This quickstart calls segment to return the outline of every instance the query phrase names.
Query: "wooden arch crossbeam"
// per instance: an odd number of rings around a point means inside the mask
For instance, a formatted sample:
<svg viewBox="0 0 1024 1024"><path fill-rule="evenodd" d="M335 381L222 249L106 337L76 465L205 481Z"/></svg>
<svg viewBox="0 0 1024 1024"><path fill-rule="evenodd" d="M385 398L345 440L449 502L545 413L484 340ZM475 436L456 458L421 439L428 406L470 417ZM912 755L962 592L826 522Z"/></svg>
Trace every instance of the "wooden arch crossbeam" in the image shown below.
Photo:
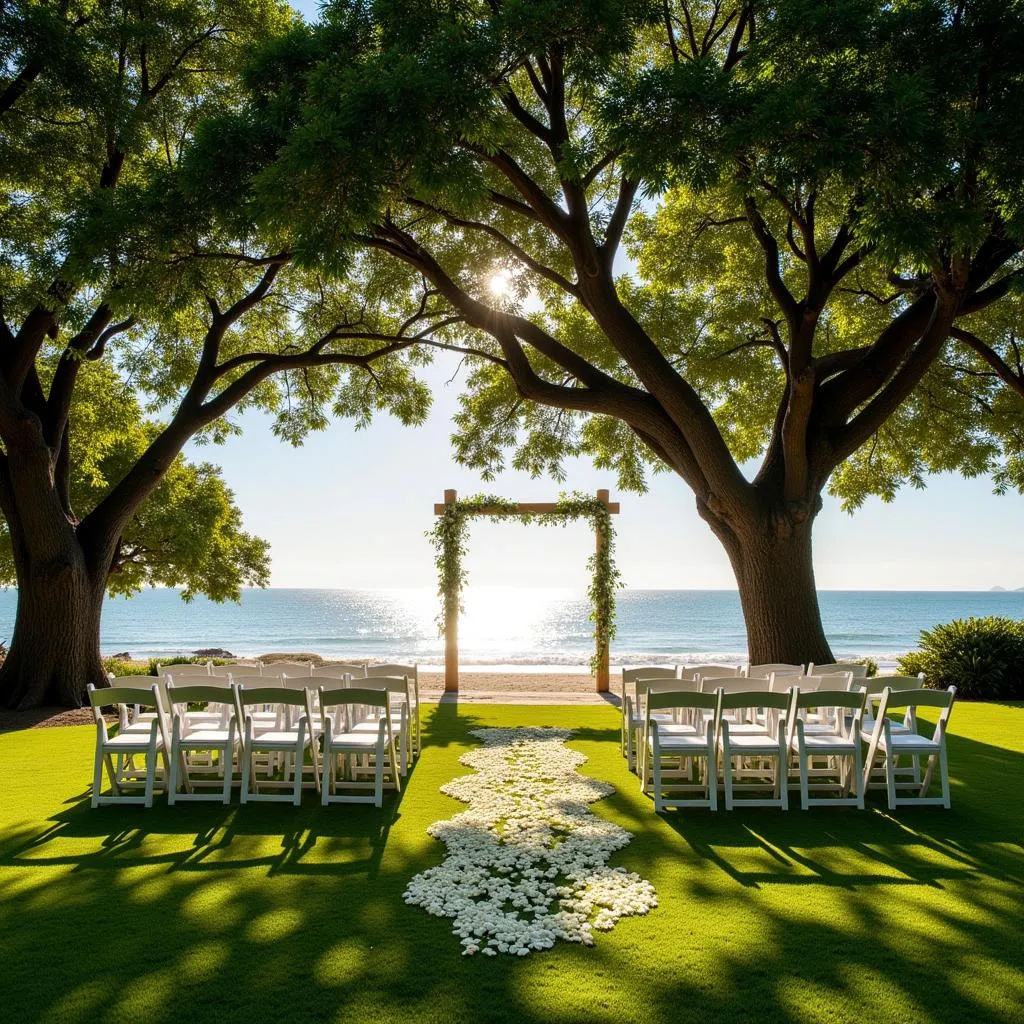
<svg viewBox="0 0 1024 1024"><path fill-rule="evenodd" d="M459 688L459 599L455 596L445 601L444 616L445 656L445 692L457 692ZM610 690L609 650L606 642L597 649L596 689L600 694ZM559 503L525 502L514 505L514 513L557 514L563 510ZM438 516L444 515L449 507L458 503L457 490L445 489L443 503L434 503L434 514ZM483 506L473 510L471 514L479 516L496 515L509 515L510 506ZM609 514L618 514L620 510L619 502L610 502L608 489L599 489L596 493L597 500L605 505ZM595 545L599 551L606 545L608 539L603 529L598 528L595 532Z"/></svg>

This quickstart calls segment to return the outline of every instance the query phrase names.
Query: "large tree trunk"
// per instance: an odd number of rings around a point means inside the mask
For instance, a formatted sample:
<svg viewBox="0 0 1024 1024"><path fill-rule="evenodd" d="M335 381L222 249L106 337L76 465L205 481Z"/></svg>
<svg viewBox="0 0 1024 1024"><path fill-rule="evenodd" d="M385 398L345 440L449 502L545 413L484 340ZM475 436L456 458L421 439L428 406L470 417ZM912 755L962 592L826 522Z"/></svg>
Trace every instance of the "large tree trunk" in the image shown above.
<svg viewBox="0 0 1024 1024"><path fill-rule="evenodd" d="M0 705L21 710L45 705L80 706L86 701L86 683L106 684L99 653L99 629L109 561L105 554L110 544L85 545L57 490L52 453L37 434L28 431L8 443L7 459L0 480L0 504L8 524L18 587L18 607L9 653L0 670Z"/></svg>
<svg viewBox="0 0 1024 1024"><path fill-rule="evenodd" d="M734 518L728 526L702 509L702 514L724 545L735 573L748 636L748 657L752 664L777 663L805 664L810 661L820 664L833 662L834 658L823 629L814 577L812 553L812 529L814 516L754 516L738 521Z"/></svg>
<svg viewBox="0 0 1024 1024"><path fill-rule="evenodd" d="M79 707L86 699L86 684L105 685L106 679L99 653L99 634L104 588L90 579L80 547L69 546L66 560L31 567L19 580L16 620L9 653L0 671L0 702L9 707L25 709L48 705Z"/></svg>

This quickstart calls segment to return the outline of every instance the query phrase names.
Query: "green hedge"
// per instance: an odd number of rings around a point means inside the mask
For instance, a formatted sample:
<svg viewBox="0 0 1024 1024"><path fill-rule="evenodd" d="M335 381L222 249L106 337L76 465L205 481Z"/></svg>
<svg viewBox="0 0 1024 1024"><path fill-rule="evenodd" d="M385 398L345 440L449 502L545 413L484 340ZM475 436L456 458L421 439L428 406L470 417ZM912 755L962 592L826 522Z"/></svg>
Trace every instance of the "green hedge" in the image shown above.
<svg viewBox="0 0 1024 1024"><path fill-rule="evenodd" d="M161 659L153 658L146 660L127 660L115 658L103 658L104 669L116 677L136 675L157 676L157 665L202 664L212 660L214 665L221 665L230 663L230 659L211 659L200 657L179 656Z"/></svg>
<svg viewBox="0 0 1024 1024"><path fill-rule="evenodd" d="M927 686L934 688L957 687L958 698L991 700L1024 698L1024 622L1002 617L957 619L921 632L920 649L910 652L898 661L900 674L914 675L924 671Z"/></svg>

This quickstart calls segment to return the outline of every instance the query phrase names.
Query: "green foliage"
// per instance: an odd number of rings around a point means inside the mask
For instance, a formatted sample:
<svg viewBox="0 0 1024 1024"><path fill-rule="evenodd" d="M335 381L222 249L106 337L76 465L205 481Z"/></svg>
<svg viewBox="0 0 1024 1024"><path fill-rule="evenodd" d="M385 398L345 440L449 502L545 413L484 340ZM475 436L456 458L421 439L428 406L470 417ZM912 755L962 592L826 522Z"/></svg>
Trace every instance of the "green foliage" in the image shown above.
<svg viewBox="0 0 1024 1024"><path fill-rule="evenodd" d="M109 594L131 595L146 586L181 587L185 601L202 592L214 600L238 600L242 586L266 586L270 576L268 543L242 530L242 514L215 466L208 463L195 464L178 455L151 495L126 524L108 582ZM137 462L161 427L145 419L134 395L105 360L84 365L80 370L71 412L70 493L72 507L80 519L93 510ZM17 581L7 524L0 519L0 584L13 587Z"/></svg>
<svg viewBox="0 0 1024 1024"><path fill-rule="evenodd" d="M936 626L921 633L919 650L911 652L899 661L900 673L910 674L925 673L926 685L933 688L957 687L958 698L985 700L1008 700L1024 698L1024 622L1003 617L971 618Z"/></svg>
<svg viewBox="0 0 1024 1024"><path fill-rule="evenodd" d="M564 526L578 519L585 519L606 539L587 560L592 579L587 589L591 607L590 619L594 624L595 654L591 661L591 670L596 672L601 662L601 654L609 650L615 635L615 594L621 583L621 575L614 562L614 533L607 505L595 497L575 492L560 496L553 511L541 513L517 511L517 503L492 495L480 494L448 504L427 536L435 546L435 562L438 572L438 593L442 600L442 608L437 621L439 632L443 635L448 608L462 610L461 596L468 580L463 560L467 552L468 527L471 519L486 509L488 518L518 521L531 524Z"/></svg>
<svg viewBox="0 0 1024 1024"><path fill-rule="evenodd" d="M117 677L133 675L142 675L157 676L157 666L164 666L194 664L206 664L209 660L215 665L231 664L229 660L216 658L212 659L190 656L171 656L162 658L151 658L147 660L129 660L113 657L103 659L103 666L105 671Z"/></svg>
<svg viewBox="0 0 1024 1024"><path fill-rule="evenodd" d="M878 672L878 665L876 661L869 657L859 659L855 659L849 663L854 664L865 665L867 669L867 674L868 678L877 676Z"/></svg>
<svg viewBox="0 0 1024 1024"><path fill-rule="evenodd" d="M583 456L616 473L622 490L643 490L651 470L679 469L679 462L628 419L587 402L594 382L519 330L532 373L578 394L528 401L480 307L520 316L617 384L651 390L607 308L573 289L595 271L584 254L603 246L622 184L634 183L642 200L627 204L624 242L632 261L615 284L615 300L710 412L736 464L764 458L763 488L778 480L793 451L807 451L821 463L794 477L829 485L851 512L871 494L890 501L902 485L923 486L927 473L951 470L1018 481L1019 417L987 414L1003 389L972 364L952 373L942 360L909 397L876 403L881 423L846 462L826 458L846 421L863 412L890 368L821 437L778 451L792 389L788 363L792 332L770 283L747 203L758 209L779 250L774 260L799 312L814 320L810 354L817 380L809 431L834 415L835 368L872 349L922 293L973 264L971 288L1020 269L1019 239L1024 237L1024 136L1018 114L1024 100L1024 19L1020 5L978 0L957 14L939 0L897 5L856 0L835 4L787 0L747 20L746 6L590 0L443 5L408 0L335 0L323 28L274 50L261 80L256 104L282 131L278 162L261 174L257 202L270 224L294 229L304 260L323 260L339 271L359 263L358 243L371 240L406 264L417 262L389 230L409 232L426 273L439 266L452 322L432 337L473 351L454 440L457 459L490 479L507 465L562 480L567 459ZM836 288L809 282L836 239L844 240L837 257L858 256ZM565 72L566 124L549 109L550 65L556 59ZM575 186L572 220L586 224L589 241L568 243L554 211L565 211ZM359 268L400 293L403 277L375 258ZM493 296L488 283L498 269L510 279L507 294ZM404 280L407 301L417 299L418 277ZM975 314L987 326L999 317L995 306ZM510 177L492 159L499 153L517 169ZM995 237L1007 242L996 259Z"/></svg>

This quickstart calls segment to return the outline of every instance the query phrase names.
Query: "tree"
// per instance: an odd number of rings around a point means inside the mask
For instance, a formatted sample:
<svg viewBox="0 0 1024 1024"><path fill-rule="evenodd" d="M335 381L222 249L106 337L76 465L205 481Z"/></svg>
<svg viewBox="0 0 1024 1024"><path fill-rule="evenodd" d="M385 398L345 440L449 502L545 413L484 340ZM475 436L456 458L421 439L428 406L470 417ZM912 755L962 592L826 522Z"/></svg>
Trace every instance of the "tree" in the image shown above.
<svg viewBox="0 0 1024 1024"><path fill-rule="evenodd" d="M618 469L620 486L641 489L647 468L672 470L694 490L698 511L725 547L737 578L753 661L831 661L816 603L811 529L829 479L898 417L963 321L994 317L1020 276L1022 145L1020 118L1024 22L1019 4L789 0L778 4L609 0L500 0L454 4L382 0L374 4L335 2L328 23L364 25L360 55L329 56L287 87L306 104L276 165L261 177L270 222L289 222L308 251L332 254L362 245L369 273L399 289L427 281L429 310L452 321L440 336L475 351L454 444L462 462L493 473L511 451L514 466L558 474L566 455L590 454L598 465ZM836 478L850 499L894 486L902 468L884 464ZM368 175L382 191L371 218L355 226L348 201ZM980 452L967 443L952 460L968 470ZM749 479L742 467L756 457L761 463ZM624 242L636 266L622 266Z"/></svg>
<svg viewBox="0 0 1024 1024"><path fill-rule="evenodd" d="M333 413L366 422L376 409L388 409L409 423L423 418L430 398L412 372L423 356L407 339L378 344L375 333L429 335L429 319L395 320L384 297L363 289L356 308L349 290L296 263L287 230L259 233L249 212L252 168L242 157L259 155L275 138L242 111L242 74L254 44L270 42L252 81L308 57L313 37L278 0L86 0L5 5L0 22L0 176L4 191L0 227L0 507L6 520L19 601L9 655L0 670L0 702L14 707L82 703L86 682L106 683L99 657L99 622L105 588L128 591L146 582L180 583L222 597L265 572L262 543L243 534L230 498L210 466L189 466L180 456L189 439L218 441L235 428L224 418L235 408L258 407L274 413L277 433L294 444ZM192 535L178 524L168 540L167 521L178 509L194 517ZM164 422L140 422L133 394ZM102 395L80 395L98 386L112 405L97 415ZM105 425L124 416L116 439Z"/></svg>
<svg viewBox="0 0 1024 1024"><path fill-rule="evenodd" d="M108 574L107 593L129 596L146 586L181 587L185 601L201 592L215 600L238 600L242 586L266 586L269 580L268 543L243 531L241 512L215 466L208 463L193 464L179 455L147 500L139 506L123 530ZM145 419L132 390L124 385L108 362L98 361L81 368L68 419L76 426L70 437L70 502L80 515L88 514L127 472L161 430L160 425ZM0 522L0 585L17 586L18 580L7 525Z"/></svg>

